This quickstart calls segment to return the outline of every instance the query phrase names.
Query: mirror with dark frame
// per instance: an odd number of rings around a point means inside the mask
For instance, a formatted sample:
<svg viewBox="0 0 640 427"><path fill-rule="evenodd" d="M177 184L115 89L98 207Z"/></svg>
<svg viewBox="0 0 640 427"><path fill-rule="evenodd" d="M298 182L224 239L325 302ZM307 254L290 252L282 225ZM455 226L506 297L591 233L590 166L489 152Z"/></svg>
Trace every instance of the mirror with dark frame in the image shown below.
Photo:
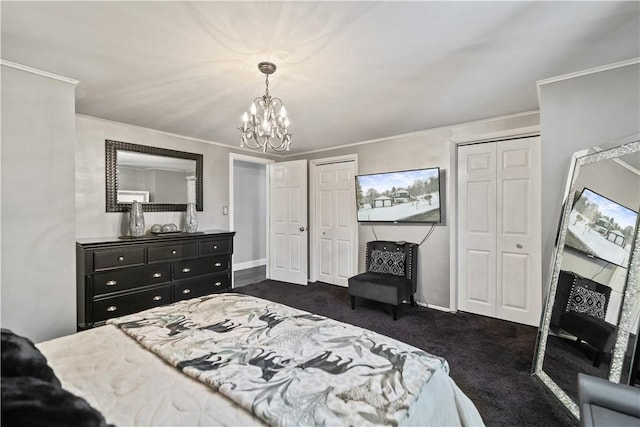
<svg viewBox="0 0 640 427"><path fill-rule="evenodd" d="M173 211L185 211L188 203L195 203L198 211L203 211L203 155L118 141L105 140L106 176L106 212L128 212L134 199L142 203L144 211L150 212Z"/></svg>
<svg viewBox="0 0 640 427"><path fill-rule="evenodd" d="M573 416L579 419L577 376L580 372L605 378L611 381L632 384L639 382L637 341L640 312L640 236L638 232L640 201L640 142L637 134L619 146L607 149L597 147L574 154L564 196L562 214L554 250L548 286L548 293L539 331L533 373L560 401Z"/></svg>

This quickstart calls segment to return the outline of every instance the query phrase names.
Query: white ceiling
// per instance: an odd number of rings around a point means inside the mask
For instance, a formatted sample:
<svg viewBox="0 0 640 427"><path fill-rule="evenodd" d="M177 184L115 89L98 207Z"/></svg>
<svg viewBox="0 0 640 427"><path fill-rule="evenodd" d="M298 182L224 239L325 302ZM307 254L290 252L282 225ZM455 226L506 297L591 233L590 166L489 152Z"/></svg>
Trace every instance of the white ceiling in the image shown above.
<svg viewBox="0 0 640 427"><path fill-rule="evenodd" d="M254 98L264 93L264 77L257 69L257 63L268 59L279 67L270 80L270 94L282 99L290 116L294 135L291 153L295 153L537 109L536 81L640 56L640 2L389 2L1 2L1 58L80 80L76 90L77 113L222 143L238 147L240 117Z"/></svg>

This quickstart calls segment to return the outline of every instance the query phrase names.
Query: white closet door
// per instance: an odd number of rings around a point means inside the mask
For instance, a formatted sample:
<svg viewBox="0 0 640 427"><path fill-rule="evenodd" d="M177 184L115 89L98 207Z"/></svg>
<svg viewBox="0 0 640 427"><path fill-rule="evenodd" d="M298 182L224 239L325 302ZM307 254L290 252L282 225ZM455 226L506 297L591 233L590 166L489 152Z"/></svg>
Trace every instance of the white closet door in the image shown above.
<svg viewBox="0 0 640 427"><path fill-rule="evenodd" d="M460 146L458 152L458 199L459 207L458 252L459 308L464 311L495 317L496 291L496 160L495 143Z"/></svg>
<svg viewBox="0 0 640 427"><path fill-rule="evenodd" d="M540 321L542 290L541 276L540 153L540 137L527 138L464 146L458 147L458 267L459 308L464 311L536 326Z"/></svg>
<svg viewBox="0 0 640 427"><path fill-rule="evenodd" d="M354 260L356 221L354 173L355 175L355 165L354 161L315 165L316 195L316 252L318 259L316 276L319 281L342 286L348 286L348 278L357 273L353 270Z"/></svg>
<svg viewBox="0 0 640 427"><path fill-rule="evenodd" d="M503 319L535 326L540 323L541 303L541 221L540 202L541 198L540 137L497 142L497 204L499 211L497 217L497 298L496 317Z"/></svg>

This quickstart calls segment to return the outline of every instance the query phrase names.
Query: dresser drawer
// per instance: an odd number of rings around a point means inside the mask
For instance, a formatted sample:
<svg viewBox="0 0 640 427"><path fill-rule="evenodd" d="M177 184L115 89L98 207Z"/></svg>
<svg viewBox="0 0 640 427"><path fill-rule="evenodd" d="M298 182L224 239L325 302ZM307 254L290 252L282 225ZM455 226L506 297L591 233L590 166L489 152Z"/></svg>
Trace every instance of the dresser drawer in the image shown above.
<svg viewBox="0 0 640 427"><path fill-rule="evenodd" d="M144 264L144 247L140 246L141 247L130 248L126 248L111 250L96 250L93 254L93 264L96 271L101 270L124 267Z"/></svg>
<svg viewBox="0 0 640 427"><path fill-rule="evenodd" d="M201 256L231 253L231 239L212 239L199 242L199 253Z"/></svg>
<svg viewBox="0 0 640 427"><path fill-rule="evenodd" d="M201 275L221 272L227 270L229 266L228 255L220 255L222 256L192 259L175 262L174 266L174 279L184 279Z"/></svg>
<svg viewBox="0 0 640 427"><path fill-rule="evenodd" d="M150 308L167 304L171 302L171 285L166 286L125 295L97 300L93 302L93 321L97 322L145 310Z"/></svg>
<svg viewBox="0 0 640 427"><path fill-rule="evenodd" d="M178 243L167 245L150 245L148 248L148 261L149 263L161 261L173 260L193 257L197 256L197 243L193 242L194 243Z"/></svg>
<svg viewBox="0 0 640 427"><path fill-rule="evenodd" d="M162 283L171 281L171 267L170 263L156 263L158 264L136 267L132 267L95 273L92 278L93 286L93 296L117 292L133 288Z"/></svg>
<svg viewBox="0 0 640 427"><path fill-rule="evenodd" d="M203 276L193 279L178 281L175 282L174 289L174 300L176 301L193 298L213 293L221 292L229 290L231 287L230 275L225 273L215 275Z"/></svg>

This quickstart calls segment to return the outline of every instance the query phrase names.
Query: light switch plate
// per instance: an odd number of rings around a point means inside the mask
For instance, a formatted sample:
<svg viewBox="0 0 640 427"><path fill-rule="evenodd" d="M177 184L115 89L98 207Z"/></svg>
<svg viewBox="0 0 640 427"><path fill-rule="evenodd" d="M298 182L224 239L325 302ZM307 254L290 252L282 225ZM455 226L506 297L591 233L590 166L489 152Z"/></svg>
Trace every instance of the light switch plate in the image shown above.
<svg viewBox="0 0 640 427"><path fill-rule="evenodd" d="M228 215L228 206L223 206L223 215Z"/></svg>

